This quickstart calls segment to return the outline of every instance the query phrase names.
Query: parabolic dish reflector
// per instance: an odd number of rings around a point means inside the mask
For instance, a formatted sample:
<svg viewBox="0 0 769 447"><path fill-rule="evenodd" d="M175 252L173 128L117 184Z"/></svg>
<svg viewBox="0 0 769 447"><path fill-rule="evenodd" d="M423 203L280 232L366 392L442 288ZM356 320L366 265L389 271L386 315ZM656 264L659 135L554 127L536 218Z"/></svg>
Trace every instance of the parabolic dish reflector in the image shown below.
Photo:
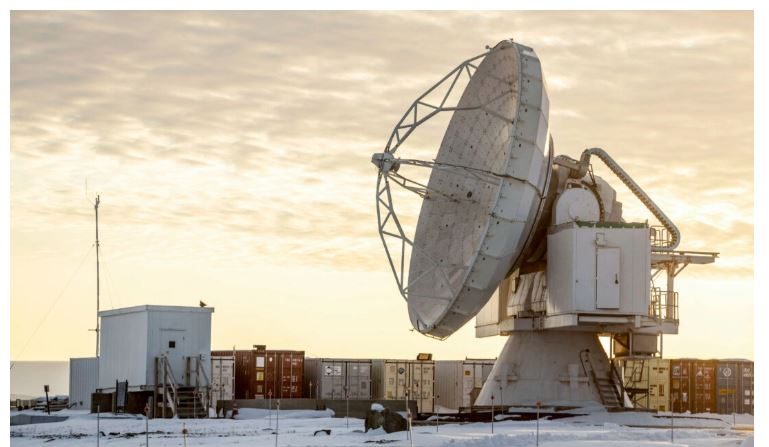
<svg viewBox="0 0 769 447"><path fill-rule="evenodd" d="M413 326L422 333L441 338L449 336L477 314L509 272L520 264L542 210L551 172L552 150L548 125L549 102L539 59L531 48L504 40L487 52L471 77L452 115L432 168L413 240L407 280L400 289L408 301L409 314Z"/></svg>

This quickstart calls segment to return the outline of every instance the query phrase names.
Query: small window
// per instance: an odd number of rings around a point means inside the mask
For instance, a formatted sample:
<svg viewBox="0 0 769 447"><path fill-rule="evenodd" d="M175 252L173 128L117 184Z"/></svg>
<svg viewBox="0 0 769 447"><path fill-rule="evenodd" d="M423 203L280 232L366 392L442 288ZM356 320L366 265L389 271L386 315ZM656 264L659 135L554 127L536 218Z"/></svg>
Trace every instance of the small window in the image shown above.
<svg viewBox="0 0 769 447"><path fill-rule="evenodd" d="M663 384L659 384L658 387L659 393L659 397L664 397L665 395L664 386Z"/></svg>
<svg viewBox="0 0 769 447"><path fill-rule="evenodd" d="M168 342L168 347L171 348L175 348L176 346L176 342L172 340Z"/></svg>

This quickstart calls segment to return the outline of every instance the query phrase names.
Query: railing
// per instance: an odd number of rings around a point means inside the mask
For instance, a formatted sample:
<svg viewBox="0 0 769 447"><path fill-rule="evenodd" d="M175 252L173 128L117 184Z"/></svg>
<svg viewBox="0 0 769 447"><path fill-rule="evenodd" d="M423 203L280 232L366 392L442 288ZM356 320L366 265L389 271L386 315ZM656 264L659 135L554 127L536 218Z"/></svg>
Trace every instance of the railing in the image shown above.
<svg viewBox="0 0 769 447"><path fill-rule="evenodd" d="M621 376L619 371L616 367L614 360L609 360L613 386L617 399L621 406L624 406L624 397L626 393L624 384Z"/></svg>
<svg viewBox="0 0 769 447"><path fill-rule="evenodd" d="M678 321L678 292L671 292L665 291L658 287L653 287L651 290L651 294L649 308L649 315L654 318L669 321Z"/></svg>
<svg viewBox="0 0 769 447"><path fill-rule="evenodd" d="M663 226L650 226L650 241L652 249L669 247L672 242L672 236L668 229Z"/></svg>
<svg viewBox="0 0 769 447"><path fill-rule="evenodd" d="M165 419L165 410L167 406L170 406L172 414L176 414L178 406L178 391L172 368L167 358L164 354L159 360L161 364L163 395L163 401L162 414ZM172 393L169 393L169 386Z"/></svg>
<svg viewBox="0 0 769 447"><path fill-rule="evenodd" d="M205 365L202 365L203 360L203 356L199 355L196 359L196 385L198 389L198 393L202 395L201 401L204 408L208 409L210 405L210 394L211 382L208 377L206 373ZM204 384L205 385L201 386L201 376L204 380ZM201 392L201 388L203 388L202 393Z"/></svg>

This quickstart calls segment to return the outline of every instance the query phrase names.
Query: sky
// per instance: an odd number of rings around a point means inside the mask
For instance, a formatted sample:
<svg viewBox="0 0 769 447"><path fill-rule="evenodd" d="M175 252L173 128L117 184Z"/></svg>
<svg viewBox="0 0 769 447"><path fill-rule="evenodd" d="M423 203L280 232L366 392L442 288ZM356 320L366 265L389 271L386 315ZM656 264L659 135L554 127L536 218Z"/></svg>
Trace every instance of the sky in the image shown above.
<svg viewBox="0 0 769 447"><path fill-rule="evenodd" d="M715 265L688 267L678 278L680 335L664 337L665 357L753 358L753 17L751 12L485 12L481 13L379 12L40 12L11 12L10 342L12 360L56 360L93 355L95 316L94 196L100 193L101 307L107 309L143 304L196 305L201 299L213 307L213 348L266 344L268 348L301 349L314 356L413 358L418 352L432 352L436 358L496 357L505 341L502 337L475 339L473 321L444 342L413 333L377 233L375 207L376 170L370 163L371 153L382 151L393 127L415 98L463 60L508 37L535 48L548 81L556 153L577 157L585 147L604 147L682 230L682 249L720 252ZM627 217L642 221L652 217L615 181ZM596 171L611 181L611 173Z"/></svg>

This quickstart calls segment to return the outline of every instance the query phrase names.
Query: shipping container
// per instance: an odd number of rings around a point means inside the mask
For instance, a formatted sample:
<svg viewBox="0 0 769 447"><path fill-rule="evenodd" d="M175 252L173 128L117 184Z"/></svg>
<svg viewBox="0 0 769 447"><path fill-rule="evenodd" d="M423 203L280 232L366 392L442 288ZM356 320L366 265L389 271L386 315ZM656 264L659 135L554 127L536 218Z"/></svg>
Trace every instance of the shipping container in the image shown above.
<svg viewBox="0 0 769 447"><path fill-rule="evenodd" d="M642 359L626 360L624 367L624 387L631 397L634 407L662 411L670 411L670 359L650 358Z"/></svg>
<svg viewBox="0 0 769 447"><path fill-rule="evenodd" d="M692 368L692 376L691 380L693 387L693 398L690 407L692 413L717 413L716 388L716 375L717 361L711 360L694 360Z"/></svg>
<svg viewBox="0 0 769 447"><path fill-rule="evenodd" d="M717 412L716 401L716 368L717 362L713 360L685 359L671 360L671 405L674 412L713 413Z"/></svg>
<svg viewBox="0 0 769 447"><path fill-rule="evenodd" d="M234 399L246 399L267 398L265 387L266 365L266 350L264 345L255 345L253 349L245 350L220 350L212 351L211 356L228 357L235 357L234 375L235 379L234 386Z"/></svg>
<svg viewBox="0 0 769 447"><path fill-rule="evenodd" d="M495 360L491 359L469 359L465 360L435 361L435 401L438 406L449 409L455 409L472 407L480 391L494 366Z"/></svg>
<svg viewBox="0 0 769 447"><path fill-rule="evenodd" d="M332 400L343 399L349 395L349 399L360 400L366 400L371 399L371 360L318 358L306 358L305 362L304 377L306 397L318 399L328 399Z"/></svg>
<svg viewBox="0 0 769 447"><path fill-rule="evenodd" d="M719 360L717 367L716 391L717 399L717 412L723 414L740 413L754 414L754 385L753 362L749 360L739 359L733 360Z"/></svg>
<svg viewBox="0 0 769 447"><path fill-rule="evenodd" d="M229 356L211 356L212 365L211 390L211 398L210 403L212 408L216 408L217 402L221 400L234 400L235 380L234 372L235 368L235 357L231 355Z"/></svg>
<svg viewBox="0 0 769 447"><path fill-rule="evenodd" d="M416 400L419 413L432 413L434 406L434 395L435 361L401 360L372 360L372 398L377 399L393 399L398 400L403 399Z"/></svg>
<svg viewBox="0 0 769 447"><path fill-rule="evenodd" d="M693 360L689 359L671 359L670 364L670 386L671 402L672 412L681 413L691 410L690 404L692 397L692 385L691 381Z"/></svg>
<svg viewBox="0 0 769 447"><path fill-rule="evenodd" d="M302 398L303 393L304 359L305 351L277 350L266 350L265 379L265 390L267 397L278 398Z"/></svg>

